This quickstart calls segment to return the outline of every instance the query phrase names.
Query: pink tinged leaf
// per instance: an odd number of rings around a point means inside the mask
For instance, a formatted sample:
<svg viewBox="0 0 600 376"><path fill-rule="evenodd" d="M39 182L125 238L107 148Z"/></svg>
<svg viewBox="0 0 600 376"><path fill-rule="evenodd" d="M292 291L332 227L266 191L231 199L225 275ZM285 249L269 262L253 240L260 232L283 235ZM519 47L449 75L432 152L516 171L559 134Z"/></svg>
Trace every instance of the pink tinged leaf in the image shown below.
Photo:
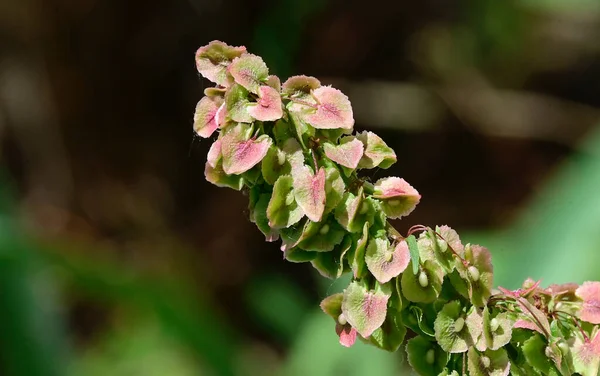
<svg viewBox="0 0 600 376"><path fill-rule="evenodd" d="M347 324L345 325L336 324L336 332L338 335L340 344L345 347L351 347L356 341L357 336L357 332L354 328Z"/></svg>
<svg viewBox="0 0 600 376"><path fill-rule="evenodd" d="M378 180L375 185L373 197L382 200L382 207L386 215L391 218L394 219L400 218L409 214L414 210L416 206L420 201L421 196L416 189L415 189L403 179L396 177L389 177Z"/></svg>
<svg viewBox="0 0 600 376"><path fill-rule="evenodd" d="M517 328L526 329L539 332L540 334L544 335L543 331L537 325L532 322L528 320L523 319L519 319L514 323L513 328Z"/></svg>
<svg viewBox="0 0 600 376"><path fill-rule="evenodd" d="M372 333L382 325L385 320L387 311L387 304L390 294L380 290L368 290L357 282L351 282L344 292L342 307L342 311L347 322L356 329L359 334L365 338L369 337Z"/></svg>
<svg viewBox="0 0 600 376"><path fill-rule="evenodd" d="M376 167L384 168L384 169L388 168L398 160L395 153L379 136L372 132L368 131L361 132L355 136L363 143L365 148L363 157L359 163L358 167L370 169Z"/></svg>
<svg viewBox="0 0 600 376"><path fill-rule="evenodd" d="M293 76L289 78L284 82L282 86L282 90L283 94L290 96L295 96L299 95L308 94L313 90L318 89L321 85L318 79L310 76L299 75L301 76Z"/></svg>
<svg viewBox="0 0 600 376"><path fill-rule="evenodd" d="M233 60L228 69L230 74L232 75L235 81L249 91L258 94L260 86L268 80L268 69L261 57L251 54L245 54Z"/></svg>
<svg viewBox="0 0 600 376"><path fill-rule="evenodd" d="M218 127L216 116L220 103L208 97L203 97L198 103L195 110L194 119L194 124L193 126L196 133L203 138L209 138Z"/></svg>
<svg viewBox="0 0 600 376"><path fill-rule="evenodd" d="M246 52L246 48L242 46L238 47L229 46L223 42L217 41L212 41L207 45L199 48L196 53L196 66L198 71L202 76L219 85L226 87L230 84L230 79L227 75L227 68L232 60L240 56Z"/></svg>
<svg viewBox="0 0 600 376"><path fill-rule="evenodd" d="M583 340L578 337L575 342L573 348L573 353L576 370L582 374L597 375L600 362L600 331L596 330L591 337Z"/></svg>
<svg viewBox="0 0 600 376"><path fill-rule="evenodd" d="M340 128L347 129L351 129L354 124L353 111L348 97L338 90L331 87L326 86L317 88L313 92L313 96L317 102L316 111L313 113L308 113L303 115L304 120L310 124L315 128L320 129L336 129Z"/></svg>
<svg viewBox="0 0 600 376"><path fill-rule="evenodd" d="M581 320L594 324L600 324L600 282L594 282L586 281L576 291L576 295L583 300L583 305L580 314Z"/></svg>
<svg viewBox="0 0 600 376"><path fill-rule="evenodd" d="M207 162L210 166L214 168L217 166L217 162L221 159L221 140L217 139L211 146L208 153L207 158Z"/></svg>
<svg viewBox="0 0 600 376"><path fill-rule="evenodd" d="M240 174L249 170L260 162L266 154L272 142L269 136L263 135L257 138L246 139L243 134L248 132L240 125L231 130L222 137L221 145L223 161L223 169L226 174Z"/></svg>
<svg viewBox="0 0 600 376"><path fill-rule="evenodd" d="M321 222L325 207L326 194L325 187L325 169L321 167L315 175L306 165L293 171L294 187L294 195L297 202L309 219L314 222Z"/></svg>
<svg viewBox="0 0 600 376"><path fill-rule="evenodd" d="M356 168L363 154L364 148L363 143L353 137L348 137L343 139L338 146L326 142L323 147L325 153L328 158L342 166L352 169Z"/></svg>
<svg viewBox="0 0 600 376"><path fill-rule="evenodd" d="M393 278L399 275L406 269L410 261L410 254L407 242L403 240L392 249L387 239L381 238L373 238L369 243L366 253L365 261L369 270L380 283L385 283L389 281Z"/></svg>
<svg viewBox="0 0 600 376"><path fill-rule="evenodd" d="M252 103L248 105L248 113L257 120L262 121L274 121L280 119L283 115L282 103L280 95L278 91L269 86L261 86L259 89L259 98L257 103Z"/></svg>
<svg viewBox="0 0 600 376"><path fill-rule="evenodd" d="M276 90L278 93L281 92L281 83L279 77L274 75L270 75L267 77L266 84Z"/></svg>

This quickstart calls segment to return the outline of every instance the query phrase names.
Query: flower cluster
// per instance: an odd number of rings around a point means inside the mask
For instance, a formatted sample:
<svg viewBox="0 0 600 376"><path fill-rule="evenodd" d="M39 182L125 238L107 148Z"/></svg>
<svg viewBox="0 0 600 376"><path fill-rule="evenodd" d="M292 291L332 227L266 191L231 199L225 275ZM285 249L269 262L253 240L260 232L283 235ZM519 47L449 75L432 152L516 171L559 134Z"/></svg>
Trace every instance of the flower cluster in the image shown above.
<svg viewBox="0 0 600 376"><path fill-rule="evenodd" d="M587 282L580 286L572 284L540 288L538 283L527 281L522 289L493 291L493 273L490 253L485 247L462 243L458 234L448 226L435 227L415 226L403 237L387 221L406 216L414 210L422 197L409 183L398 177L383 178L373 183L359 174L365 169L390 167L397 160L394 151L373 132L352 133L354 122L352 108L348 97L334 87L324 86L314 77L294 76L281 83L278 77L271 75L263 59L246 51L245 47L231 47L217 40L197 50L196 63L199 73L217 85L206 90L195 111L194 130L200 137L209 138L216 132L218 136L210 148L205 169L206 179L217 186L248 190L250 217L269 242L281 239L282 257L293 262L310 262L324 277L337 278L347 272L352 273L352 281L344 292L327 297L321 304L323 311L332 317L342 345L351 346L358 339L389 351L396 351L404 342L410 365L421 375L573 375L596 375L600 364L600 282Z"/></svg>

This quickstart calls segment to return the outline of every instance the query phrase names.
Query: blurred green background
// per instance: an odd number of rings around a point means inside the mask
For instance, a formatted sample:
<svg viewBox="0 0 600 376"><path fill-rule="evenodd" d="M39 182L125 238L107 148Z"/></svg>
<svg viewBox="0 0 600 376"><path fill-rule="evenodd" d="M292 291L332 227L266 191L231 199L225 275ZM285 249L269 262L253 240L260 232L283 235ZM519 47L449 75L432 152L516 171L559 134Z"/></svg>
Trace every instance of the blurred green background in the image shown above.
<svg viewBox="0 0 600 376"><path fill-rule="evenodd" d="M285 263L276 244L267 243L247 219L246 198L238 192L217 188L204 181L203 166L210 142L193 136L191 115L205 85L195 70L194 50L214 39L246 47L262 57L277 75L309 74L342 89L353 102L357 130L375 130L397 151L399 163L386 171L376 171L375 178L391 175L405 177L424 197L414 214L395 224L403 232L415 224L449 224L461 233L463 241L488 245L494 257L496 285L516 289L526 277L542 280L542 284L600 279L600 2L596 0L501 0L419 1L291 0L271 1L219 0L129 1L111 0L7 0L0 4L0 374L25 376L134 375L408 375L401 352L390 354L359 343L349 350L338 345L333 323L317 307L322 298L343 288L348 281L326 281L307 265Z"/></svg>

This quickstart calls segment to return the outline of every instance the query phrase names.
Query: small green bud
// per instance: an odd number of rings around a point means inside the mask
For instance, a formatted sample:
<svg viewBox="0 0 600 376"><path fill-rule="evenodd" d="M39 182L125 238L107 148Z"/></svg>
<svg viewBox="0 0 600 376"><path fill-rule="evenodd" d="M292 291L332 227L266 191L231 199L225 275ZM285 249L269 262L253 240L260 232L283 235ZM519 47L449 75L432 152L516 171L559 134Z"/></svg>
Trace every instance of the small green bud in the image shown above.
<svg viewBox="0 0 600 376"><path fill-rule="evenodd" d="M286 196L285 201L285 205L288 206L292 205L293 204L295 199L294 196L293 191L290 191Z"/></svg>
<svg viewBox="0 0 600 376"><path fill-rule="evenodd" d="M341 313L338 317L338 323L343 326L347 324L347 321L343 313Z"/></svg>
<svg viewBox="0 0 600 376"><path fill-rule="evenodd" d="M569 354L570 350L570 349L567 343L563 340L561 340L558 344L558 346L563 355L563 356L567 356Z"/></svg>
<svg viewBox="0 0 600 376"><path fill-rule="evenodd" d="M481 363L484 367L484 368L488 369L489 368L491 364L491 360L488 356L484 355L483 354L480 358Z"/></svg>
<svg viewBox="0 0 600 376"><path fill-rule="evenodd" d="M424 288L428 286L429 283L427 274L423 271L421 271L419 275L418 279L420 286Z"/></svg>
<svg viewBox="0 0 600 376"><path fill-rule="evenodd" d="M500 324L498 320L496 318L492 318L490 321L490 328L492 332L494 332L498 329Z"/></svg>
<svg viewBox="0 0 600 376"><path fill-rule="evenodd" d="M546 357L551 358L552 358L553 354L553 352L550 346L546 346L545 351L544 350Z"/></svg>
<svg viewBox="0 0 600 376"><path fill-rule="evenodd" d="M468 268L468 272L471 278L474 282L476 282L478 281L480 277L480 273L478 269L474 266L469 266Z"/></svg>
<svg viewBox="0 0 600 376"><path fill-rule="evenodd" d="M327 234L329 231L329 226L328 224L324 224L319 231L320 234L323 235Z"/></svg>
<svg viewBox="0 0 600 376"><path fill-rule="evenodd" d="M425 359L428 364L433 364L435 361L435 353L434 349L429 349L426 354L426 355Z"/></svg>
<svg viewBox="0 0 600 376"><path fill-rule="evenodd" d="M281 151L278 151L277 156L277 160L279 164L280 165L284 165L284 164L286 160L286 156L285 152Z"/></svg>
<svg viewBox="0 0 600 376"><path fill-rule="evenodd" d="M456 319L454 323L454 332L457 333L461 331L464 327L465 321L462 317L460 317Z"/></svg>

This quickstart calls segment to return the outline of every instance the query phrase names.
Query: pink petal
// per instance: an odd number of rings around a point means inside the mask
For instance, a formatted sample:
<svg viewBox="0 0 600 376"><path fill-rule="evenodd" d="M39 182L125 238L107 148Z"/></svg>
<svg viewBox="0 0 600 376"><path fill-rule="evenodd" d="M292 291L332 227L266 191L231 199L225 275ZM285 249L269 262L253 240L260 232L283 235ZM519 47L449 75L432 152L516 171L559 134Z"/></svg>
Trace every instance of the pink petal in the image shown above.
<svg viewBox="0 0 600 376"><path fill-rule="evenodd" d="M208 97L203 97L198 103L195 110L194 119L194 129L198 135L204 138L209 138L218 127L216 120L216 115L219 108L219 103Z"/></svg>
<svg viewBox="0 0 600 376"><path fill-rule="evenodd" d="M297 202L311 221L316 222L321 221L325 207L326 192L325 191L325 168L320 168L317 174L313 174L307 166L302 166L295 171L293 175L294 183L294 195Z"/></svg>
<svg viewBox="0 0 600 376"><path fill-rule="evenodd" d="M259 98L256 104L249 105L248 112L252 117L260 121L274 121L280 119L283 115L282 103L280 95L278 91L269 86L261 86L259 89Z"/></svg>
<svg viewBox="0 0 600 376"><path fill-rule="evenodd" d="M219 128L223 126L225 123L226 110L226 106L224 102L218 109L215 114L214 120Z"/></svg>
<svg viewBox="0 0 600 376"><path fill-rule="evenodd" d="M377 181L375 185L375 191L373 197L381 199L385 199L389 198L400 197L412 196L420 198L421 197L417 190L413 188L410 184L405 181L404 179L396 177L386 177L388 178L383 178Z"/></svg>
<svg viewBox="0 0 600 376"><path fill-rule="evenodd" d="M359 162L362 157L364 150L364 146L362 142L352 137L351 141L341 143L337 146L327 143L324 146L324 152L328 158L342 166L353 169L357 167Z"/></svg>
<svg viewBox="0 0 600 376"><path fill-rule="evenodd" d="M351 347L356 341L357 336L357 332L354 328L349 325L343 325L336 324L336 332L340 339L340 344L345 347Z"/></svg>
<svg viewBox="0 0 600 376"><path fill-rule="evenodd" d="M207 157L207 161L209 165L213 168L216 168L217 163L221 157L221 140L217 139L211 146L208 153Z"/></svg>
<svg viewBox="0 0 600 376"><path fill-rule="evenodd" d="M340 91L331 87L324 86L318 88L313 91L313 97L318 101L316 112L304 116L305 120L315 128L322 129L335 129L339 128L350 129L353 127L354 123L353 113L350 101L347 96Z"/></svg>
<svg viewBox="0 0 600 376"><path fill-rule="evenodd" d="M513 328L519 328L526 329L539 332L540 334L544 335L543 331L535 324L532 322L528 320L518 319L513 326Z"/></svg>
<svg viewBox="0 0 600 376"><path fill-rule="evenodd" d="M223 158L223 169L226 174L240 174L250 169L259 163L265 156L272 142L272 141L267 135L263 135L256 139L242 140L237 140L238 134L234 130L222 137L222 141L221 145Z"/></svg>
<svg viewBox="0 0 600 376"><path fill-rule="evenodd" d="M576 295L583 300L583 306L580 313L581 320L595 324L600 324L600 282L594 282L586 281L576 291Z"/></svg>

